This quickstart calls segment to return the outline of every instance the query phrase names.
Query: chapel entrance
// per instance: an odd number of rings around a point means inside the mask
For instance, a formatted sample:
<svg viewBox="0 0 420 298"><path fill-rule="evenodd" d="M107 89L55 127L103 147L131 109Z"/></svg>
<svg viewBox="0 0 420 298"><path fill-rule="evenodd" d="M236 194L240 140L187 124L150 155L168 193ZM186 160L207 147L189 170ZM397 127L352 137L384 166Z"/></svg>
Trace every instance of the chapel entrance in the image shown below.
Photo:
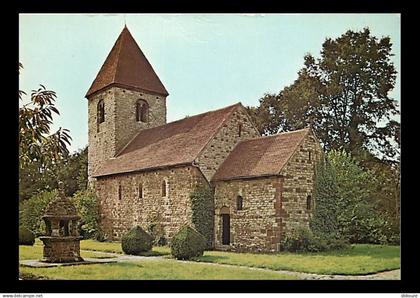
<svg viewBox="0 0 420 298"><path fill-rule="evenodd" d="M222 245L229 245L230 243L230 215L228 214L222 214Z"/></svg>

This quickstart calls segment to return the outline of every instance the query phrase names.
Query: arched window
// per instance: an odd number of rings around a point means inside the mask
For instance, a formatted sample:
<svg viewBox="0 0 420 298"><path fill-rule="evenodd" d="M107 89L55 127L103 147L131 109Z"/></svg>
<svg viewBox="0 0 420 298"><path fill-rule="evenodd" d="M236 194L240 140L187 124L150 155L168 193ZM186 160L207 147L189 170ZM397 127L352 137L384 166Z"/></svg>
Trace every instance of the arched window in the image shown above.
<svg viewBox="0 0 420 298"><path fill-rule="evenodd" d="M167 195L167 184L166 180L163 180L162 183L162 197L166 197Z"/></svg>
<svg viewBox="0 0 420 298"><path fill-rule="evenodd" d="M97 109L97 123L99 124L105 121L105 104L103 99L102 99L98 102Z"/></svg>
<svg viewBox="0 0 420 298"><path fill-rule="evenodd" d="M312 199L311 195L308 195L307 198L307 210L311 210L312 206Z"/></svg>
<svg viewBox="0 0 420 298"><path fill-rule="evenodd" d="M242 196L239 196L238 194L236 202L237 204L237 210L243 210L243 200Z"/></svg>
<svg viewBox="0 0 420 298"><path fill-rule="evenodd" d="M240 124L242 123L238 124L238 137L241 137L242 129L242 124Z"/></svg>
<svg viewBox="0 0 420 298"><path fill-rule="evenodd" d="M143 186L141 182L138 187L138 198L141 198L139 199L143 198Z"/></svg>
<svg viewBox="0 0 420 298"><path fill-rule="evenodd" d="M144 100L138 100L136 104L136 121L141 122L148 122L148 112L149 108L148 103Z"/></svg>

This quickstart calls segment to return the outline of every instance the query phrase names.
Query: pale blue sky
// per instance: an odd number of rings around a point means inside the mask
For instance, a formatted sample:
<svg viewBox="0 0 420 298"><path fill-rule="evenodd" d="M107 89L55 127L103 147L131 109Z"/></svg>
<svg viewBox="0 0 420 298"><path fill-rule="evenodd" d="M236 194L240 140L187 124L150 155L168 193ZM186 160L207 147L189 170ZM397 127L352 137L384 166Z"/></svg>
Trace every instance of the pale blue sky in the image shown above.
<svg viewBox="0 0 420 298"><path fill-rule="evenodd" d="M19 61L25 66L20 76L20 88L28 93L42 84L57 93L57 104L61 115L54 120L54 129L61 127L68 128L73 139L70 150L74 151L87 145L87 101L84 96L124 26L124 17L130 31L170 94L167 101L168 113L168 122L192 115L223 107L240 101L245 105L256 105L265 92L278 92L297 78L297 72L302 68L304 54L310 53L318 58L322 44L327 37L337 38L348 30L360 30L367 26L376 37L390 36L393 47L393 61L398 72L396 88L390 93L396 100L400 100L400 15L396 14L124 14L21 14L19 18Z"/></svg>

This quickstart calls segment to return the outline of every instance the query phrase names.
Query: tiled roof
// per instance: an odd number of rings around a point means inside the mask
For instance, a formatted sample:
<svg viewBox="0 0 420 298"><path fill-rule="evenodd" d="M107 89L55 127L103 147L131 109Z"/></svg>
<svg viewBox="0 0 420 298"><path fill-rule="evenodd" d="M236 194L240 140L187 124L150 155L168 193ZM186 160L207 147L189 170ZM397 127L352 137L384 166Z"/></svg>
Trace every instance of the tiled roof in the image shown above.
<svg viewBox="0 0 420 298"><path fill-rule="evenodd" d="M144 90L167 96L168 93L157 75L127 28L125 26L113 47L92 84L85 97L87 97L100 90L111 85L116 85L124 87Z"/></svg>
<svg viewBox="0 0 420 298"><path fill-rule="evenodd" d="M164 125L140 131L116 157L108 160L94 173L93 177L109 175L178 165L191 164L198 156L202 150L222 126L234 110L242 104L238 103L221 109L193 116Z"/></svg>
<svg viewBox="0 0 420 298"><path fill-rule="evenodd" d="M240 142L229 155L212 178L213 181L263 176L278 175L289 159L293 154L301 142L310 130L308 128L296 131L283 133L271 136L252 139Z"/></svg>

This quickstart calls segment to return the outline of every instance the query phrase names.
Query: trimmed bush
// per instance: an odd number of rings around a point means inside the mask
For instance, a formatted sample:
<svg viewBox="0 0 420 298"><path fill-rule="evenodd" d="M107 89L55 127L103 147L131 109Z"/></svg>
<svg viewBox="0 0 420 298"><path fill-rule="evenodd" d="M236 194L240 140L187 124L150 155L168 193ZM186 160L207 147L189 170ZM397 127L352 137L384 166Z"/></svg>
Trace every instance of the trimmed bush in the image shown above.
<svg viewBox="0 0 420 298"><path fill-rule="evenodd" d="M19 226L19 245L33 245L35 241L35 237L34 233L25 227L21 226L20 228Z"/></svg>
<svg viewBox="0 0 420 298"><path fill-rule="evenodd" d="M139 226L135 226L129 231L123 235L121 243L122 243L122 249L124 253L134 255L138 255L144 252L150 251L152 248L152 244L153 238Z"/></svg>
<svg viewBox="0 0 420 298"><path fill-rule="evenodd" d="M171 250L171 254L177 259L181 259L185 260L194 257L202 256L207 242L205 237L201 234L195 230L188 226L184 226L186 227L181 228L179 232L173 237L170 246Z"/></svg>

